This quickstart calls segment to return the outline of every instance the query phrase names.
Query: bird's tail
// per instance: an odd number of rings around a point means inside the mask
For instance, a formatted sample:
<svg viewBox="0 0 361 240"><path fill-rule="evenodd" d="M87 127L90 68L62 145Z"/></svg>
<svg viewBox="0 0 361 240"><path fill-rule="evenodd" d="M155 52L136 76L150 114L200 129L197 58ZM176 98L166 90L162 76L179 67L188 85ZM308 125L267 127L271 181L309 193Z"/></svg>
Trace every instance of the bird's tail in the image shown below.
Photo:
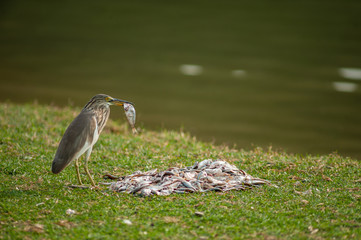
<svg viewBox="0 0 361 240"><path fill-rule="evenodd" d="M63 160L58 158L54 158L53 162L52 163L52 171L54 174L58 174L59 173L68 165L67 162L68 161L63 161Z"/></svg>

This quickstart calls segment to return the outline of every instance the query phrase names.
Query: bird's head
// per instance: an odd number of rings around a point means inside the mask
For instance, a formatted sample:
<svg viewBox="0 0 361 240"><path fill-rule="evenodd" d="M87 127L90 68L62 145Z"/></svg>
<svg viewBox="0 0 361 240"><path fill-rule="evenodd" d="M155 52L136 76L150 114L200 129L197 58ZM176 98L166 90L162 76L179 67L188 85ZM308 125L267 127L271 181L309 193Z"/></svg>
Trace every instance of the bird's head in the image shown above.
<svg viewBox="0 0 361 240"><path fill-rule="evenodd" d="M105 94L98 94L94 96L85 107L90 106L98 106L106 104L107 105L112 105L123 106L124 103L128 103L129 104L134 105L134 104L128 101L115 98Z"/></svg>
<svg viewBox="0 0 361 240"><path fill-rule="evenodd" d="M128 103L129 104L134 105L134 104L128 101L115 98L113 98L109 96L107 96L106 98L105 96L105 101L110 105L124 106L123 105L124 103Z"/></svg>

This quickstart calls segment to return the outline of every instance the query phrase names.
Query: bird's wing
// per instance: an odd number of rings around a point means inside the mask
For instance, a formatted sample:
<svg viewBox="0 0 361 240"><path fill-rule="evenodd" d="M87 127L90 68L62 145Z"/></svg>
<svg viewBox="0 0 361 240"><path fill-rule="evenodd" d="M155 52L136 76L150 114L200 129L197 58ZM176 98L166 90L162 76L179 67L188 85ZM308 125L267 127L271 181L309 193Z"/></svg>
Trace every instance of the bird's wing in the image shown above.
<svg viewBox="0 0 361 240"><path fill-rule="evenodd" d="M71 123L66 130L62 139L61 140L53 161L52 166L52 172L57 173L61 172L66 166L79 157L96 142L98 135L97 124L96 120L95 115L92 111L82 111Z"/></svg>

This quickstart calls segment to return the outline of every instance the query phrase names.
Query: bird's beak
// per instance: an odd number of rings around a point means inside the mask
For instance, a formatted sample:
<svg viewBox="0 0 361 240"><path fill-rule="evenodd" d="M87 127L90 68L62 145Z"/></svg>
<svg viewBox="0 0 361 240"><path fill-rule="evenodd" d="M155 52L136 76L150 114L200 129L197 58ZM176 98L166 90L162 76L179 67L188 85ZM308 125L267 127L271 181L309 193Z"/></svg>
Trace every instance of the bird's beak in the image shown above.
<svg viewBox="0 0 361 240"><path fill-rule="evenodd" d="M116 99L114 98L109 101L112 105L113 104L118 106L122 106L125 104L123 103L127 103L133 105L134 105L134 104L128 101L123 100L119 99Z"/></svg>

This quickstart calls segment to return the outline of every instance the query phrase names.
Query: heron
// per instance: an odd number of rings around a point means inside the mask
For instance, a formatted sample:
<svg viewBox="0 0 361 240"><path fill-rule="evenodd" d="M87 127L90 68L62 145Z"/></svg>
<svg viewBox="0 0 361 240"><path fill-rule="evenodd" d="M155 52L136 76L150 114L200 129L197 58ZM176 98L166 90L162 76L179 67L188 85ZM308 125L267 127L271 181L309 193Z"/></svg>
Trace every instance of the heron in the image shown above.
<svg viewBox="0 0 361 240"><path fill-rule="evenodd" d="M126 103L133 105L133 103L123 100L114 98L105 94L97 94L90 99L90 100L84 107L80 113L70 124L66 130L60 142L53 161L52 164L52 171L55 175L59 173L72 162L75 161L75 167L78 181L81 187L83 185L81 180L79 168L79 160L80 156L86 153L85 158L84 168L87 175L90 180L93 187L96 187L95 183L88 169L88 162L94 145L97 141L109 117L110 111L110 105L122 106Z"/></svg>

